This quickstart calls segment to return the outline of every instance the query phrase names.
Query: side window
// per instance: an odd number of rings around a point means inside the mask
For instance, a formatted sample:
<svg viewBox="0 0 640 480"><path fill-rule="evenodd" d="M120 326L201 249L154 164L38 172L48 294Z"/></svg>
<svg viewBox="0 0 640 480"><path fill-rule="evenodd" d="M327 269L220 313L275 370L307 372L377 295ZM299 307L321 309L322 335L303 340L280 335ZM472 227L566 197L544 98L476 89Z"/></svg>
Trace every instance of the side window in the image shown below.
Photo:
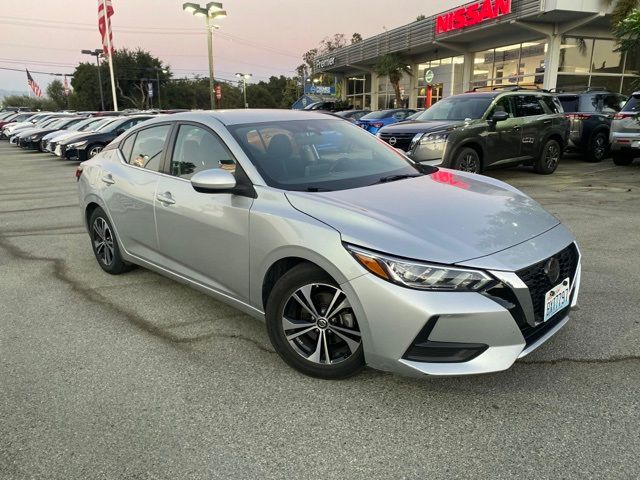
<svg viewBox="0 0 640 480"><path fill-rule="evenodd" d="M120 150L126 162L128 163L130 162L133 145L135 140L136 134L128 136L121 145Z"/></svg>
<svg viewBox="0 0 640 480"><path fill-rule="evenodd" d="M533 95L514 95L513 98L515 102L515 111L516 117L523 117L541 115L546 114L537 96Z"/></svg>
<svg viewBox="0 0 640 480"><path fill-rule="evenodd" d="M200 171L217 168L221 168L235 173L235 161L231 153L218 137L206 129L193 125L180 125L171 160L170 171L171 175L187 179Z"/></svg>
<svg viewBox="0 0 640 480"><path fill-rule="evenodd" d="M509 115L509 119L514 117L512 106L508 96L504 96L499 98L489 113L487 118L491 118L496 111L503 111Z"/></svg>
<svg viewBox="0 0 640 480"><path fill-rule="evenodd" d="M551 113L552 113L556 114L561 112L561 106L559 106L557 101L555 97L549 96L544 96L543 95L542 100L546 106L547 106Z"/></svg>
<svg viewBox="0 0 640 480"><path fill-rule="evenodd" d="M604 99L603 109L603 113L611 114L612 113L616 113L620 111L623 98L617 95L606 95Z"/></svg>
<svg viewBox="0 0 640 480"><path fill-rule="evenodd" d="M166 140L170 130L170 125L162 125L148 128L138 132L135 139L129 163L133 165L155 171L159 171L162 153Z"/></svg>
<svg viewBox="0 0 640 480"><path fill-rule="evenodd" d="M404 111L400 111L393 114L393 118L399 121L403 120L406 118L407 114L408 113Z"/></svg>

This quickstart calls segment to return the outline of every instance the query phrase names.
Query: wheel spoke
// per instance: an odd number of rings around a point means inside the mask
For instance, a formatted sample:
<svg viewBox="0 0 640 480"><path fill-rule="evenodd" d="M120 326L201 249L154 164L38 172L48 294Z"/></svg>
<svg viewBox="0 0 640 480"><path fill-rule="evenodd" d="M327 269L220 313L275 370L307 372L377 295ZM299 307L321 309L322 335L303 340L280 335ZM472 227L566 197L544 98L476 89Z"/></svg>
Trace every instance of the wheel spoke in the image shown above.
<svg viewBox="0 0 640 480"><path fill-rule="evenodd" d="M359 347L360 343L353 340L339 332L340 331L335 330L333 326L328 327L332 332L343 340L344 340L348 347L351 353L354 353L357 349Z"/></svg>
<svg viewBox="0 0 640 480"><path fill-rule="evenodd" d="M96 234L103 240L104 240L104 238L97 221L94 224L93 229Z"/></svg>
<svg viewBox="0 0 640 480"><path fill-rule="evenodd" d="M322 341L324 350L325 358L325 363L330 364L331 362L331 358L329 352L326 335L326 330L322 330L324 331L321 331Z"/></svg>
<svg viewBox="0 0 640 480"><path fill-rule="evenodd" d="M299 322L292 319L286 317L282 317L283 329L284 331L296 329L305 328L312 326L315 326L315 322L309 322L303 321Z"/></svg>
<svg viewBox="0 0 640 480"><path fill-rule="evenodd" d="M316 328L314 323L314 326L310 327L290 335L286 336L287 340L291 341L291 340L307 333L308 333Z"/></svg>
<svg viewBox="0 0 640 480"><path fill-rule="evenodd" d="M333 324L328 327L332 330L336 330L352 335L360 337L361 335L359 331L343 328L345 327L339 327Z"/></svg>
<svg viewBox="0 0 640 480"><path fill-rule="evenodd" d="M348 300L341 290L337 289L336 288L336 292L330 304L325 313L325 318L330 318L334 316L339 312L344 309L350 307ZM337 300L342 296L345 297L336 305Z"/></svg>
<svg viewBox="0 0 640 480"><path fill-rule="evenodd" d="M298 290L294 295L294 298L315 318L320 316L317 311L313 303L311 296L311 290L314 285L305 285ZM303 296L302 300L299 296L299 292Z"/></svg>
<svg viewBox="0 0 640 480"><path fill-rule="evenodd" d="M312 361L316 363L320 363L320 360L322 345L323 332L321 331L318 337L315 350L314 351L310 356L309 354L308 360Z"/></svg>

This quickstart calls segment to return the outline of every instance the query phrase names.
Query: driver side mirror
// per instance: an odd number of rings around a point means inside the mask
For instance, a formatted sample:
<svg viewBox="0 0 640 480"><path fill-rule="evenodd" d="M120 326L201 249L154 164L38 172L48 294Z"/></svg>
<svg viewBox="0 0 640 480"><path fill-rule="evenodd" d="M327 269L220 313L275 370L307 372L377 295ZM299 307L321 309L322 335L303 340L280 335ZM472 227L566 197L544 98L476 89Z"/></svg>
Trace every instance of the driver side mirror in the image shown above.
<svg viewBox="0 0 640 480"><path fill-rule="evenodd" d="M199 172L193 175L190 180L193 187L196 191L203 193L223 193L235 188L236 186L236 180L234 175L229 171L221 169L207 169Z"/></svg>
<svg viewBox="0 0 640 480"><path fill-rule="evenodd" d="M494 123L494 124L509 119L509 114L505 111L495 111L490 119L490 121Z"/></svg>

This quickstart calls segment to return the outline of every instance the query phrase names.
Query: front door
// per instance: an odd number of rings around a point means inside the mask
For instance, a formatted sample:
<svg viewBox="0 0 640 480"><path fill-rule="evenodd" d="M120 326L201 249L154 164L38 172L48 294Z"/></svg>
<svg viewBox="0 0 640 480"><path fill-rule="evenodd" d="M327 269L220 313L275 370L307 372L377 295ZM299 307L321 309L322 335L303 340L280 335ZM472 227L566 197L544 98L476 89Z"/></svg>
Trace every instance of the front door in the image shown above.
<svg viewBox="0 0 640 480"><path fill-rule="evenodd" d="M508 120L501 121L494 124L490 124L487 133L487 158L485 162L487 166L497 162L518 158L521 154L521 136L523 119L515 116L513 106L508 96L503 96L496 101L490 109L488 114L487 119L491 119L496 110L506 112L509 116Z"/></svg>
<svg viewBox="0 0 640 480"><path fill-rule="evenodd" d="M164 258L162 263L173 271L199 283L240 300L249 300L249 212L254 199L229 193L199 193L191 186L190 179L196 172L216 168L223 168L235 172L236 162L230 151L216 134L202 124L181 123L178 127L166 174L159 182L156 195L155 210L160 251Z"/></svg>
<svg viewBox="0 0 640 480"><path fill-rule="evenodd" d="M154 213L154 206L157 184L161 177L160 170L162 156L171 126L166 124L150 127L132 134L121 143L120 150L109 150L103 154L117 156L113 162L104 162L109 168L102 171L100 180L107 209L116 227L119 240L126 251L142 259L153 262L157 262L157 240Z"/></svg>

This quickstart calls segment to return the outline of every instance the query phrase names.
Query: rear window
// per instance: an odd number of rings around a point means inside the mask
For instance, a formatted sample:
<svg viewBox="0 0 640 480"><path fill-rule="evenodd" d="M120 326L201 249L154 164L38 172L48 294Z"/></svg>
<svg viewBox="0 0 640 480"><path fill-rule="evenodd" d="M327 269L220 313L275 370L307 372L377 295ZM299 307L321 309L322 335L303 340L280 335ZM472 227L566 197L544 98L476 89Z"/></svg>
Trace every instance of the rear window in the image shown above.
<svg viewBox="0 0 640 480"><path fill-rule="evenodd" d="M622 111L629 112L636 112L640 111L640 95L638 96L631 96L623 108Z"/></svg>
<svg viewBox="0 0 640 480"><path fill-rule="evenodd" d="M577 112L579 107L579 95L563 95L557 97L562 105L564 112Z"/></svg>
<svg viewBox="0 0 640 480"><path fill-rule="evenodd" d="M380 119L382 119L388 117L392 115L393 111L389 110L381 110L383 111L378 111L367 114L360 118L363 120Z"/></svg>

